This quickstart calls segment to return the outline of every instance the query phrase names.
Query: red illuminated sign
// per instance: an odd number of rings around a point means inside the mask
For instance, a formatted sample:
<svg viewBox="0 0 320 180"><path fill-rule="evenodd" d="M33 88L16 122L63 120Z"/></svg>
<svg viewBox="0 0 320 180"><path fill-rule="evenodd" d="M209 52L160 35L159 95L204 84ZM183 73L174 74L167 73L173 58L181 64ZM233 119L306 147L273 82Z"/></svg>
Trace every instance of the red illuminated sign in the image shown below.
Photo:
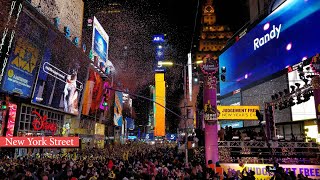
<svg viewBox="0 0 320 180"><path fill-rule="evenodd" d="M47 130L52 132L53 135L55 133L57 129L57 125L54 123L50 123L45 120L47 120L47 116L46 115L42 116L38 113L38 112L34 111L31 113L36 115L36 119L33 120L32 125L34 130L38 131L43 130Z"/></svg>

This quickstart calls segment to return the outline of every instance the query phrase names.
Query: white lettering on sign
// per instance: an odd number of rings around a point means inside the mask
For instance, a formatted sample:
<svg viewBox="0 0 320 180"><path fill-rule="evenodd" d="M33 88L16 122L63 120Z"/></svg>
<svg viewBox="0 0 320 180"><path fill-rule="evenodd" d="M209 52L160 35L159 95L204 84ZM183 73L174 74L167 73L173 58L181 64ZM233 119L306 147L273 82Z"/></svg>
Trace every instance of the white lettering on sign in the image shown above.
<svg viewBox="0 0 320 180"><path fill-rule="evenodd" d="M263 36L264 37L254 39L254 50L255 50L261 47L265 44L269 42L271 40L275 38L278 39L280 34L281 27L281 23L277 28L274 24L272 30L268 33Z"/></svg>
<svg viewBox="0 0 320 180"><path fill-rule="evenodd" d="M163 41L163 38L161 37L154 37L153 41Z"/></svg>

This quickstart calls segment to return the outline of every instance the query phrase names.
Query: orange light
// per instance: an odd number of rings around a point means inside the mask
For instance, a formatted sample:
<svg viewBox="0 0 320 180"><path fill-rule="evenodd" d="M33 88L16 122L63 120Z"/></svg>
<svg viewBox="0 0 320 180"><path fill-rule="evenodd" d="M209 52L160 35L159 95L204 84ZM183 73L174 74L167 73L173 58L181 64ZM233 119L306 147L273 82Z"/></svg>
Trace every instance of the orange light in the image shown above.
<svg viewBox="0 0 320 180"><path fill-rule="evenodd" d="M165 136L165 95L166 95L165 89L164 73L156 73L155 76L155 101L159 104L155 104L156 111L155 116L155 126L154 135L157 136ZM164 106L164 107L159 106L161 105Z"/></svg>

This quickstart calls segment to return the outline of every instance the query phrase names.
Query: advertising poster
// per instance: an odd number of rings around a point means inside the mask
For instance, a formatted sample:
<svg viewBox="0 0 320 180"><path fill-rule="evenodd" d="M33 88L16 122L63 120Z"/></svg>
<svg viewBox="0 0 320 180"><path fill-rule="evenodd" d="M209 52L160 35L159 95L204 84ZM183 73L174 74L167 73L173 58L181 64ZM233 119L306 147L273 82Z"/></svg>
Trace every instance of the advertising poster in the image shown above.
<svg viewBox="0 0 320 180"><path fill-rule="evenodd" d="M123 101L123 97L122 92L115 92L115 97L114 114L114 125L117 126L122 126L122 120L123 116L122 118Z"/></svg>
<svg viewBox="0 0 320 180"><path fill-rule="evenodd" d="M99 67L103 66L105 69L106 63L107 65L108 55L109 37L99 22L96 17L94 17L93 28L92 45L93 55L98 57L99 63Z"/></svg>
<svg viewBox="0 0 320 180"><path fill-rule="evenodd" d="M50 32L50 36L48 36L48 45L45 51L41 65L32 100L32 103L49 107L74 115L79 115L79 104L84 91L84 84L86 80L89 63L86 56L79 51L72 43L63 36L54 32Z"/></svg>
<svg viewBox="0 0 320 180"><path fill-rule="evenodd" d="M218 119L221 120L258 120L256 113L257 110L261 110L259 106L217 106L217 109L219 113Z"/></svg>
<svg viewBox="0 0 320 180"><path fill-rule="evenodd" d="M280 164L280 168L281 166L283 168L285 172L293 171L297 177L298 174L303 174L304 176L308 176L308 178L315 179L320 179L320 166L318 165L304 165L298 164L300 165L288 164ZM269 180L273 177L273 172L268 173L265 166L269 166L273 167L273 165L269 164L245 164L244 167L246 167L248 172L250 171L254 171L255 173L255 178L258 179L262 179ZM232 163L222 163L221 166L226 172L234 173L237 171L242 171L243 168L238 165L240 164Z"/></svg>
<svg viewBox="0 0 320 180"><path fill-rule="evenodd" d="M103 100L104 90L104 83L102 79L99 74L93 70L90 69L89 72L89 76L86 85L84 95L83 105L82 114L86 115L95 114Z"/></svg>
<svg viewBox="0 0 320 180"><path fill-rule="evenodd" d="M3 91L11 93L17 93L24 97L30 97L38 68L38 63L40 62L42 54L41 50L44 43L46 32L42 27L29 17L26 13L22 13L21 18L19 22L17 34L17 38L10 55L8 61L6 69L3 80L2 87Z"/></svg>
<svg viewBox="0 0 320 180"><path fill-rule="evenodd" d="M9 113L7 127L6 137L13 137L15 124L16 116L17 109L17 105L15 104L9 103Z"/></svg>

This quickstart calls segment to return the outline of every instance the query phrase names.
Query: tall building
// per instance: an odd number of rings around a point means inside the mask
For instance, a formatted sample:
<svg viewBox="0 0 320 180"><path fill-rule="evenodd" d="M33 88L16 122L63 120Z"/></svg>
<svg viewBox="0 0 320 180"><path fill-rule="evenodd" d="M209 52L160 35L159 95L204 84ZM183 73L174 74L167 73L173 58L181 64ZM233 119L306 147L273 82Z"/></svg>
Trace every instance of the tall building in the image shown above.
<svg viewBox="0 0 320 180"><path fill-rule="evenodd" d="M256 20L261 16L265 15L268 12L269 6L272 0L249 0L249 4L250 18L250 22L252 23Z"/></svg>
<svg viewBox="0 0 320 180"><path fill-rule="evenodd" d="M200 32L200 38L199 43L198 50L196 53L196 61L201 60L208 54L212 55L216 60L227 43L227 42L232 36L233 34L227 26L219 25L216 24L217 17L216 16L215 11L212 0L207 0L202 9L202 14Z"/></svg>

